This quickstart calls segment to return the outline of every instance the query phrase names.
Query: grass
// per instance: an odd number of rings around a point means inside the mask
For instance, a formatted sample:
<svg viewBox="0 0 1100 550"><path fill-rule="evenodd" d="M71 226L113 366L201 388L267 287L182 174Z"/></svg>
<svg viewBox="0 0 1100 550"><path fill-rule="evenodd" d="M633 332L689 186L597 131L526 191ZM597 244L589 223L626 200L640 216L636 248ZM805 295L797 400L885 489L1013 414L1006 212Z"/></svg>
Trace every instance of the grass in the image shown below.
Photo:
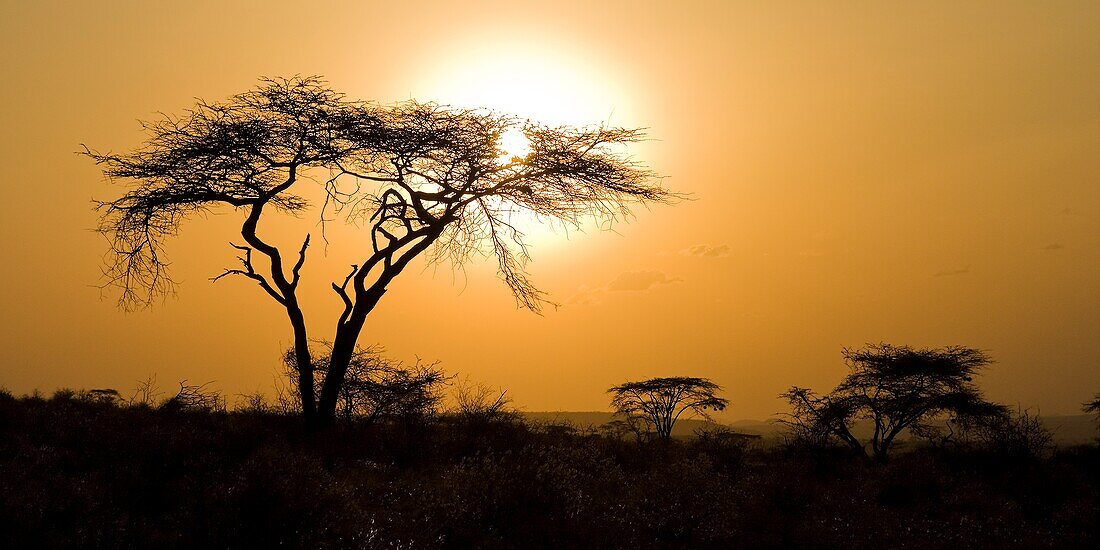
<svg viewBox="0 0 1100 550"><path fill-rule="evenodd" d="M79 547L540 548L814 547L818 548L1097 547L1100 512L1100 450L1094 445L1061 449L1046 457L1007 455L992 450L913 448L883 466L856 459L841 450L785 446L764 448L742 439L714 434L689 440L643 443L557 425L534 425L509 414L486 418L444 414L430 420L340 426L319 436L304 436L296 418L271 412L164 411L99 402L82 393L60 392L53 398L0 396L0 547Z"/></svg>

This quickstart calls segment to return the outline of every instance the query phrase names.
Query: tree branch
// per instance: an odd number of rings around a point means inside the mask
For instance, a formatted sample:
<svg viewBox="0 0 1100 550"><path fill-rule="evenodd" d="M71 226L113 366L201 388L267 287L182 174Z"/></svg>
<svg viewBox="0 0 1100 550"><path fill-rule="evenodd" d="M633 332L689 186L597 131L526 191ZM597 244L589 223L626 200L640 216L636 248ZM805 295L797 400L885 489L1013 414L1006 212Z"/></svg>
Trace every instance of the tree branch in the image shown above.
<svg viewBox="0 0 1100 550"><path fill-rule="evenodd" d="M230 246L244 252L244 255L238 257L245 269L227 269L221 274L211 278L211 282L216 282L224 277L231 275L239 275L257 281L260 287L273 298L282 305L286 306L286 298L272 287L265 277L255 271L251 259L252 247L238 245L230 242Z"/></svg>

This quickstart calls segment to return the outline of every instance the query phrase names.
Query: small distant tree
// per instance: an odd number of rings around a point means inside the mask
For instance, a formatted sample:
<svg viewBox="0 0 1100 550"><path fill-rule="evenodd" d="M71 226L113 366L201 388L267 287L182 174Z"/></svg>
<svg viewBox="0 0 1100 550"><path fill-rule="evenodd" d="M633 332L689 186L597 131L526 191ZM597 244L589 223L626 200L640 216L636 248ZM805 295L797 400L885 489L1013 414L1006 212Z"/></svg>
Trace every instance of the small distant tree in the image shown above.
<svg viewBox="0 0 1100 550"><path fill-rule="evenodd" d="M1015 411L1006 411L1006 414L997 414L979 418L968 426L969 435L983 448L1005 457L1024 458L1042 458L1048 455L1053 447L1053 433L1045 427L1040 416L1022 408Z"/></svg>
<svg viewBox="0 0 1100 550"><path fill-rule="evenodd" d="M355 419L368 424L383 419L410 418L422 418L436 414L443 396L442 391L448 380L438 362L425 363L418 359L413 365L406 365L402 362L385 356L385 349L377 344L364 348L357 348L351 358L337 402L337 414L347 420ZM316 362L314 368L319 380L327 375L332 344L324 341L317 341L311 353ZM295 351L291 348L283 355L287 374L293 380L297 380L300 371ZM295 403L300 406L300 395Z"/></svg>
<svg viewBox="0 0 1100 550"><path fill-rule="evenodd" d="M211 382L200 384L189 384L187 380L180 380L178 393L157 406L157 410L164 412L196 411L209 412L226 412L226 398L219 392L208 387L213 383Z"/></svg>
<svg viewBox="0 0 1100 550"><path fill-rule="evenodd" d="M293 334L302 415L308 428L330 425L364 324L393 282L417 256L460 265L475 255L496 257L500 276L522 307L538 312L547 300L525 272L528 251L522 231L513 223L517 212L577 227L589 220L607 223L629 216L631 206L675 199L648 170L624 154L622 147L644 139L641 130L603 127L549 127L490 111L453 108L413 101L386 106L350 101L317 78L268 79L255 89L217 103L203 101L182 116L145 124L148 136L144 146L124 155L85 150L110 179L127 185L121 197L100 203L100 230L112 244L105 269L106 285L120 289L122 307L142 306L173 289L163 245L188 220L216 210L233 209L241 213L239 264L213 279L234 276L253 282L284 311ZM280 248L263 230L278 213L298 215L312 208L304 188L317 184L325 196L316 215L323 222L339 219L365 229L356 252L360 260L330 286L343 307L331 327L332 348L321 384L315 384L316 362L310 355L309 334L299 290L311 240L308 234L293 249ZM502 136L517 132L526 137L530 149L522 158L502 149Z"/></svg>
<svg viewBox="0 0 1100 550"><path fill-rule="evenodd" d="M163 394L156 381L156 375L154 374L144 379L137 382L137 386L134 391L126 401L129 406L146 407L155 407L160 403L160 398Z"/></svg>
<svg viewBox="0 0 1100 550"><path fill-rule="evenodd" d="M250 414L272 414L278 412L277 408L269 402L267 397L263 392L257 391L245 394L237 394L237 400L234 408L234 412Z"/></svg>
<svg viewBox="0 0 1100 550"><path fill-rule="evenodd" d="M864 445L852 432L852 423L858 419L870 420L874 430L870 440L871 448L877 461L885 462L898 435L910 428L929 430L931 420L938 418L970 419L1006 415L1005 407L984 400L973 381L974 375L992 361L980 350L960 347L949 347L938 349L922 349L886 344L874 344L858 350L846 349L842 352L851 372L830 394L820 396L805 388L793 387L782 395L792 405L792 411L782 422L792 427L795 433L819 442L839 441L862 454L867 454Z"/></svg>
<svg viewBox="0 0 1100 550"><path fill-rule="evenodd" d="M1084 403L1082 408L1083 412L1088 413L1094 413L1100 415L1100 393L1098 393L1093 400L1088 402Z"/></svg>
<svg viewBox="0 0 1100 550"><path fill-rule="evenodd" d="M455 412L462 418L469 422L480 423L491 422L503 419L516 418L516 411L511 407L512 399L507 395L507 391L482 383L476 383L466 379L457 385L454 392Z"/></svg>
<svg viewBox="0 0 1100 550"><path fill-rule="evenodd" d="M85 392L81 392L83 400L93 403L115 406L122 402L121 396L117 390L112 388L101 388L99 389L92 389Z"/></svg>
<svg viewBox="0 0 1100 550"><path fill-rule="evenodd" d="M685 413L701 416L710 420L709 412L725 410L730 401L715 395L721 390L720 386L705 378L683 377L667 377L635 382L628 382L611 388L607 391L612 395L611 406L620 414L628 418L640 418L663 440L669 440L674 424Z"/></svg>
<svg viewBox="0 0 1100 550"><path fill-rule="evenodd" d="M598 432L604 436L616 440L621 440L631 434L638 443L643 442L648 431L648 424L637 416L623 416L618 418L613 418L609 421L598 427Z"/></svg>
<svg viewBox="0 0 1100 550"><path fill-rule="evenodd" d="M1096 414L1097 416L1098 431L1100 431L1100 393L1098 393L1093 400L1088 402L1084 403L1082 408L1083 412Z"/></svg>

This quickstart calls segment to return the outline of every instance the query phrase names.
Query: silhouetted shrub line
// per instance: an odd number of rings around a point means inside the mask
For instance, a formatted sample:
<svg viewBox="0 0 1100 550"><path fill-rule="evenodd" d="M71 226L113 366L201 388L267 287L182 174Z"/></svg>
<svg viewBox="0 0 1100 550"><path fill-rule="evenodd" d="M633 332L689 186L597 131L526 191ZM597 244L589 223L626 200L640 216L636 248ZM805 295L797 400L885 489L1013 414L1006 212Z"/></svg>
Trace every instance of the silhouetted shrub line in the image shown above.
<svg viewBox="0 0 1100 550"><path fill-rule="evenodd" d="M307 439L297 416L255 407L194 407L168 411L103 396L111 393L60 391L53 397L0 395L0 547L252 547L367 548L393 547L466 548L702 548L1095 547L1100 509L1100 447L1061 448L1023 458L1009 444L910 445L884 465L853 459L839 448L771 443L718 427L701 430L693 438L648 441L559 425L527 423L515 415L477 416L445 411L431 417L394 417L369 423L349 422Z"/></svg>

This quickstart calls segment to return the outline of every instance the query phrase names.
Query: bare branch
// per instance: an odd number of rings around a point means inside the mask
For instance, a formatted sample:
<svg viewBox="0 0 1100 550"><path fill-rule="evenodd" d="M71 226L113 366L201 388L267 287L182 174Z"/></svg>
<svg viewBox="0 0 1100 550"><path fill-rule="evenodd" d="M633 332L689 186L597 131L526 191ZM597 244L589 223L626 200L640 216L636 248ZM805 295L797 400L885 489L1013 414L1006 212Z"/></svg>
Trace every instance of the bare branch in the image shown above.
<svg viewBox="0 0 1100 550"><path fill-rule="evenodd" d="M341 284L332 283L332 287L341 299L345 307L341 314L337 324L342 325L345 323L348 317L352 312L354 305L346 290L347 286L349 282L359 269L359 266L353 264L352 268Z"/></svg>
<svg viewBox="0 0 1100 550"><path fill-rule="evenodd" d="M292 277L290 283L292 288L296 288L300 279L300 272L306 260L306 251L310 242L310 236L308 233L299 251L299 257L292 269Z"/></svg>
<svg viewBox="0 0 1100 550"><path fill-rule="evenodd" d="M251 261L251 254L253 250L251 247L239 245L229 242L230 246L244 252L244 255L238 256L238 260L242 263L244 269L226 269L223 273L211 278L211 281L215 282L229 275L239 275L257 281L261 288L277 301L281 304L286 305L286 298L275 289L271 285L264 276L256 272Z"/></svg>

